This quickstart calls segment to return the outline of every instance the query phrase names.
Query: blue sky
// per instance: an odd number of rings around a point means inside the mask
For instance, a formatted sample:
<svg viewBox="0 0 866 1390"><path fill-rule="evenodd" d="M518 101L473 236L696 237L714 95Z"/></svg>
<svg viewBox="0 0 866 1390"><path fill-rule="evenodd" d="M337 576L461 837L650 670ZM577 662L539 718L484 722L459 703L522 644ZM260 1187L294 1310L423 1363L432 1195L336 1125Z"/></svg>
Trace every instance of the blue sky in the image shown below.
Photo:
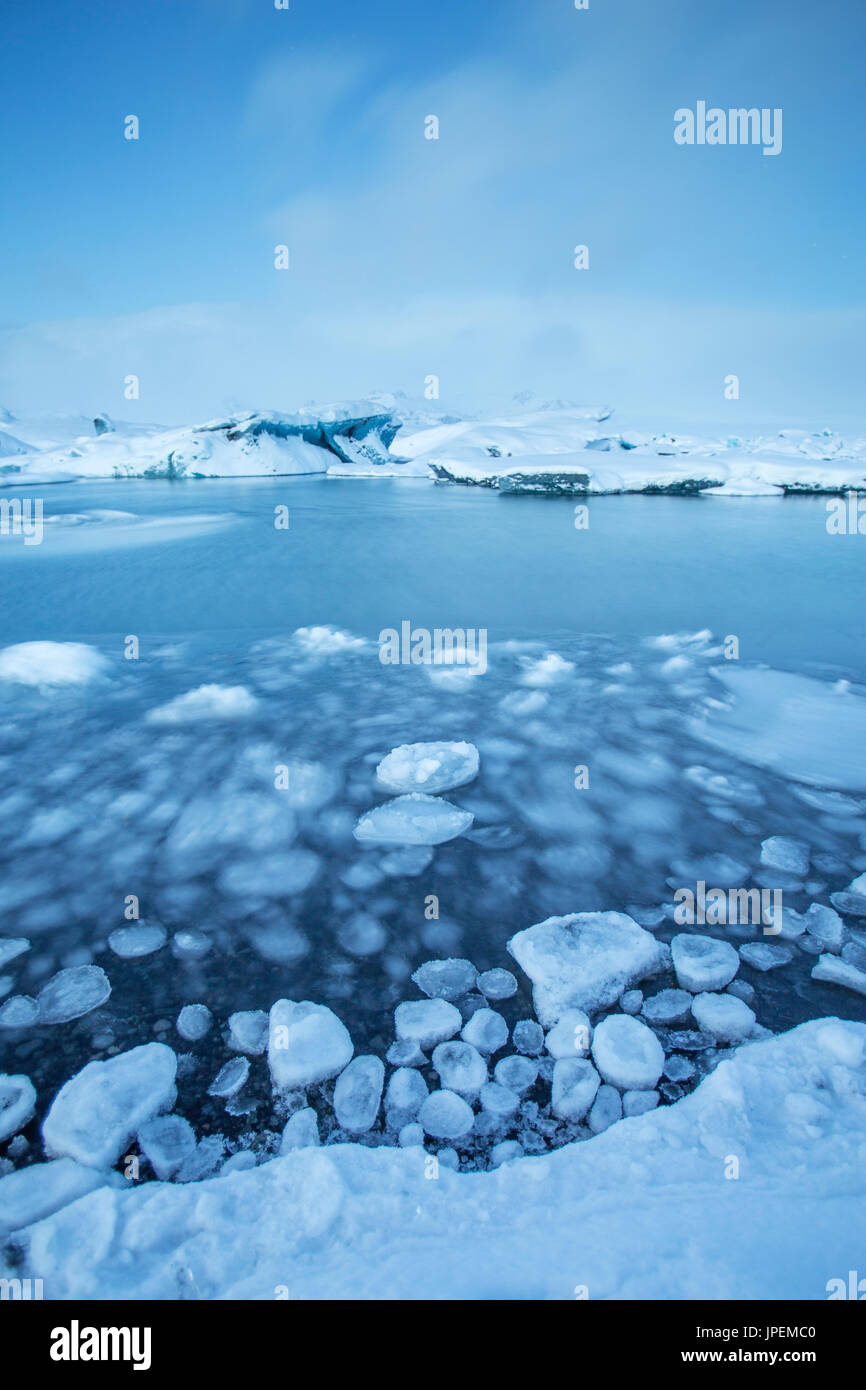
<svg viewBox="0 0 866 1390"><path fill-rule="evenodd" d="M0 100L0 265L0 401L14 411L109 411L121 417L178 422L254 405L283 409L385 389L420 394L427 374L439 375L442 401L465 406L522 391L649 412L660 423L703 417L806 419L822 425L863 418L866 316L862 251L866 128L861 89L866 13L859 0L792 6L789 1L591 0L585 12L568 0L296 0L284 12L267 0L4 0L0 28L6 60ZM673 141L674 111L703 99L717 106L783 108L783 150L776 158L754 147L679 147ZM590 248L590 270L574 270L571 249L579 242ZM132 112L141 118L141 140L123 139L123 119ZM723 378L740 376L740 402L723 401ZM275 244L290 246L291 270L273 269ZM123 400L123 378L140 376L141 400ZM426 115L440 117L440 140L424 140Z"/></svg>

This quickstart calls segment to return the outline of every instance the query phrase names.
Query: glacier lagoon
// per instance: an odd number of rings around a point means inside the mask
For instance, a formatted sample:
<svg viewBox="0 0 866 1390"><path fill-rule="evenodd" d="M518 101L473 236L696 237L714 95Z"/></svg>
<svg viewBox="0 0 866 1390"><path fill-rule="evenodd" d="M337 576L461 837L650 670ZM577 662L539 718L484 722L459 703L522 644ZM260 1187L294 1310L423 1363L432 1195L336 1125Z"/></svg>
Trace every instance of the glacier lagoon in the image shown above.
<svg viewBox="0 0 866 1390"><path fill-rule="evenodd" d="M60 1088L89 1064L127 1058L154 1042L177 1053L176 1128L121 1142L145 1185L166 1170L185 1183L253 1166L319 1138L332 1151L351 1140L372 1148L423 1142L443 1163L476 1170L585 1140L619 1119L613 1087L606 1082L591 1126L579 1103L589 1061L557 1102L554 1043L545 1044L534 1082L502 1085L533 1052L539 997L507 943L544 919L624 914L660 947L659 961L607 1018L635 1012L661 1043L665 1067L652 1094L663 1111L690 1097L736 1049L724 1029L753 1029L754 1043L824 1016L866 1022L866 898L857 879L866 870L863 551L854 537L829 536L823 499L612 497L589 500L589 529L575 530L573 498L500 495L406 479L280 479L60 483L49 490L43 544L2 543L0 915L13 955L1 966L0 1037L4 1072L31 1079L34 1117L3 1159L9 1177L43 1159L39 1127ZM342 1125L332 1078L280 1092L265 1050L275 1000L310 1000L333 1016L318 1045L341 1048L340 1019L359 1059L379 1059L445 1086L430 1057L438 1023L420 1051L395 1035L395 1009L421 997L412 973L441 958L472 962L444 1037L460 1028L470 1050L496 1078L466 1136L460 1109L430 1116L420 1140L398 1107L383 1105L360 1135ZM394 749L427 740L478 751L468 776L433 785L459 816L444 832L366 839L355 832L376 808L396 805L376 771ZM734 951L732 984L691 982L709 1005L688 994L666 948L684 929L674 913L677 890L698 885L782 892L782 935L751 921L711 923L708 935ZM416 627L485 629L486 670L382 664L376 639L406 619ZM190 1142L177 1169L161 1168L167 1150ZM78 1153L67 1134L48 1152ZM167 1086L154 1108L172 1109Z"/></svg>

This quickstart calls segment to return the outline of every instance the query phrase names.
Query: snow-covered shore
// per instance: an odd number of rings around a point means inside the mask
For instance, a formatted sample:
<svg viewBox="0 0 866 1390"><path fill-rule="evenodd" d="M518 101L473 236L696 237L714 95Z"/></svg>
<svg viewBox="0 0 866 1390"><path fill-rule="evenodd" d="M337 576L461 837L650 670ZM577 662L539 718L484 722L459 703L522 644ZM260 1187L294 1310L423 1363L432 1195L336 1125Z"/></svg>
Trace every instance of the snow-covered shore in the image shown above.
<svg viewBox="0 0 866 1390"><path fill-rule="evenodd" d="M457 1174L442 1166L434 1178L423 1148L373 1149L351 1144L295 1151L251 1169L192 1184L152 1183L133 1188L116 1176L79 1197L67 1173L64 1206L18 1234L24 1258L14 1273L43 1279L45 1298L248 1299L366 1298L715 1299L825 1299L829 1282L862 1265L866 1192L866 1096L864 1090L865 1025L824 1018L738 1049L680 1103L624 1121L590 1140L535 1158L521 1158L486 1173Z"/></svg>
<svg viewBox="0 0 866 1390"><path fill-rule="evenodd" d="M608 409L585 409L557 402L534 407L523 401L503 416L455 416L429 403L384 396L339 406L308 407L292 415L273 411L243 413L197 425L171 427L115 423L109 417L19 420L5 410L0 431L0 487L31 486L80 478L193 478L323 474L342 477L408 476L494 488L506 493L603 494L630 492L703 494L709 496L770 496L801 492L837 493L866 487L866 433L843 437L832 429L761 427L739 436L717 423L695 433L616 416Z"/></svg>

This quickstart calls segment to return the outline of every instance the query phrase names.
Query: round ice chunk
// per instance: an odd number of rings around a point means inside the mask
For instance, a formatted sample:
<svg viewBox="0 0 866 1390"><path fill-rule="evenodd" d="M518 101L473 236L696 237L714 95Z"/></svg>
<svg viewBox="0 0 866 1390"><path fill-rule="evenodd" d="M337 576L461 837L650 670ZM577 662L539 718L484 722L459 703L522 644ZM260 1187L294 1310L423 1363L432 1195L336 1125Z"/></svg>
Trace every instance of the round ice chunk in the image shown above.
<svg viewBox="0 0 866 1390"><path fill-rule="evenodd" d="M635 989L624 992L620 999L620 1006L624 1013L635 1015L640 1012L643 999L642 991Z"/></svg>
<svg viewBox="0 0 866 1390"><path fill-rule="evenodd" d="M490 1158L493 1166L500 1166L504 1163L524 1156L524 1151L520 1143L515 1140L503 1140L492 1147Z"/></svg>
<svg viewBox="0 0 866 1390"><path fill-rule="evenodd" d="M138 1130L137 1139L142 1152L151 1164L158 1179L165 1180L170 1179L196 1148L195 1132L187 1120L175 1114L158 1116L148 1121Z"/></svg>
<svg viewBox="0 0 866 1390"><path fill-rule="evenodd" d="M681 989L665 989L643 1000L642 1011L644 1018L655 1024L668 1025L684 1022L691 1009L692 996L686 991Z"/></svg>
<svg viewBox="0 0 866 1390"><path fill-rule="evenodd" d="M94 1167L113 1166L129 1139L148 1120L173 1107L177 1097L176 1084L177 1058L173 1050L164 1044L154 1042L139 1046L101 1061L92 1061L65 1083L54 1099L42 1125L42 1132L47 1154L58 1157L67 1156Z"/></svg>
<svg viewBox="0 0 866 1390"><path fill-rule="evenodd" d="M511 972L502 968L494 968L482 973L478 978L478 986L481 991L488 999L497 1000L509 998L516 993L518 986L517 980Z"/></svg>
<svg viewBox="0 0 866 1390"><path fill-rule="evenodd" d="M496 1117L504 1120L515 1113L520 1103L520 1098L517 1092L497 1082L487 1082L480 1090L480 1100L483 1110Z"/></svg>
<svg viewBox="0 0 866 1390"><path fill-rule="evenodd" d="M349 917L338 929L337 936L340 945L350 954L357 957L363 957L375 954L383 948L387 941L387 931L379 920L367 912L357 912Z"/></svg>
<svg viewBox="0 0 866 1390"><path fill-rule="evenodd" d="M413 1147L423 1145L424 1135L424 1131L422 1125L416 1122L412 1122L402 1127L399 1132L398 1137L398 1144L402 1147Z"/></svg>
<svg viewBox="0 0 866 1390"><path fill-rule="evenodd" d="M425 1064L427 1059L414 1039L398 1039L391 1044L386 1053L386 1060L394 1067L405 1067L414 1068Z"/></svg>
<svg viewBox="0 0 866 1390"><path fill-rule="evenodd" d="M180 1010L176 1022L176 1028L181 1037L189 1041L196 1041L205 1036L212 1026L213 1020L210 1009L204 1004L197 1003L186 1005Z"/></svg>
<svg viewBox="0 0 866 1390"><path fill-rule="evenodd" d="M573 1122L580 1120L584 1117L592 1104L600 1084L598 1072L589 1060L580 1058L566 1058L555 1061L552 1088L552 1108L555 1115L562 1119Z"/></svg>
<svg viewBox="0 0 866 1390"><path fill-rule="evenodd" d="M720 1042L733 1043L741 1041L751 1033L757 1016L744 1001L730 994L702 993L695 996L692 1007L693 1014L700 1027L711 1034Z"/></svg>
<svg viewBox="0 0 866 1390"><path fill-rule="evenodd" d="M513 1039L514 1045L518 1052L531 1056L536 1056L540 1054L544 1045L544 1033L541 1025L534 1020L523 1019L514 1024Z"/></svg>
<svg viewBox="0 0 866 1390"><path fill-rule="evenodd" d="M621 1014L607 1016L595 1028L592 1045L592 1056L603 1079L621 1090L653 1089L661 1074L664 1063L664 1052L654 1033L638 1019Z"/></svg>
<svg viewBox="0 0 866 1390"><path fill-rule="evenodd" d="M593 1133L600 1133L618 1120L622 1118L623 1110L620 1094L616 1088L608 1084L604 1084L600 1086L588 1117L588 1124Z"/></svg>
<svg viewBox="0 0 866 1390"><path fill-rule="evenodd" d="M208 1094L220 1098L230 1098L237 1094L241 1089L249 1076L250 1068L249 1060L245 1057L236 1057L227 1062L220 1070L208 1089Z"/></svg>
<svg viewBox="0 0 866 1390"><path fill-rule="evenodd" d="M674 967L680 986L694 994L723 989L736 975L739 965L739 957L736 950L728 943L706 936L689 933L683 933L672 938L671 948Z"/></svg>
<svg viewBox="0 0 866 1390"><path fill-rule="evenodd" d="M494 1072L495 1080L501 1084L521 1093L529 1089L536 1081L538 1074L538 1065L527 1057L519 1055L511 1055L503 1058L497 1063Z"/></svg>
<svg viewBox="0 0 866 1390"><path fill-rule="evenodd" d="M574 1058L588 1055L592 1036L592 1030L588 1015L579 1008L567 1009L546 1036L545 1043L548 1052L555 1058Z"/></svg>
<svg viewBox="0 0 866 1390"><path fill-rule="evenodd" d="M293 1150L320 1146L317 1113L310 1107L304 1107L294 1112L283 1129L279 1153L283 1155Z"/></svg>
<svg viewBox="0 0 866 1390"><path fill-rule="evenodd" d="M268 1014L262 1010L248 1010L236 1012L230 1015L228 1021L229 1035L229 1045L232 1050L249 1055L262 1055L267 1048L269 1023Z"/></svg>
<svg viewBox="0 0 866 1390"><path fill-rule="evenodd" d="M434 1138L451 1139L460 1138L471 1130L474 1118L472 1110L466 1101L453 1091L443 1089L430 1094L420 1107L419 1120L425 1132Z"/></svg>
<svg viewBox="0 0 866 1390"><path fill-rule="evenodd" d="M505 1045L508 1039L509 1032L507 1024L502 1015L488 1008L477 1009L461 1030L461 1037L485 1055L493 1053Z"/></svg>
<svg viewBox="0 0 866 1390"><path fill-rule="evenodd" d="M646 1113L658 1106L659 1100L659 1093L654 1090L645 1090L643 1091L627 1091L623 1093L622 1100L623 1116L627 1118Z"/></svg>
<svg viewBox="0 0 866 1390"><path fill-rule="evenodd" d="M778 946L763 942L755 942L742 945L739 949L739 953L742 959L754 969L764 972L785 965L793 959L793 952L785 946Z"/></svg>
<svg viewBox="0 0 866 1390"><path fill-rule="evenodd" d="M487 1064L478 1049L467 1042L444 1042L436 1047L433 1053L432 1062L443 1087L466 1097L475 1097L488 1079Z"/></svg>
<svg viewBox="0 0 866 1390"><path fill-rule="evenodd" d="M39 1012L38 1005L35 999L30 996L18 994L10 996L0 1008L0 1028L20 1028L29 1027L37 1021Z"/></svg>
<svg viewBox="0 0 866 1390"><path fill-rule="evenodd" d="M100 967L93 965L80 965L61 970L44 986L38 996L39 1018L40 1023L57 1024L69 1021L82 1016L104 1003L112 992L108 977Z"/></svg>
<svg viewBox="0 0 866 1390"><path fill-rule="evenodd" d="M402 1002L395 1010L395 1028L398 1039L413 1041L421 1048L428 1048L453 1036L459 1030L462 1019L459 1010L452 1004L442 999Z"/></svg>
<svg viewBox="0 0 866 1390"><path fill-rule="evenodd" d="M463 833L472 823L474 816L441 798L418 793L413 793L393 799L360 816L353 833L358 842L392 845L433 845L445 842Z"/></svg>
<svg viewBox="0 0 866 1390"><path fill-rule="evenodd" d="M479 755L476 746L466 742L424 742L399 746L392 750L379 764L376 771L377 783L385 790L392 793L423 792L432 793L446 791L463 785L474 779L479 770Z"/></svg>
<svg viewBox="0 0 866 1390"><path fill-rule="evenodd" d="M810 855L809 845L801 840L784 836L774 836L762 841L760 858L763 865L800 876L806 875L809 869Z"/></svg>
<svg viewBox="0 0 866 1390"><path fill-rule="evenodd" d="M342 1128L353 1134L366 1133L375 1122L381 1099L384 1080L384 1063L375 1055L359 1055L352 1060L337 1079L334 1094L334 1108L337 1120Z"/></svg>
<svg viewBox="0 0 866 1390"><path fill-rule="evenodd" d="M30 1119L35 1111L36 1091L28 1077L22 1074L15 1075L4 1074L0 1076L0 1143L20 1131Z"/></svg>
<svg viewBox="0 0 866 1390"><path fill-rule="evenodd" d="M399 1067L392 1074L389 1080L385 1099L386 1111L413 1120L428 1094L428 1086L421 1072L411 1067Z"/></svg>
<svg viewBox="0 0 866 1390"><path fill-rule="evenodd" d="M132 959L149 955L163 947L167 939L167 933L161 925L143 922L118 928L111 932L108 938L109 947L117 956L127 959Z"/></svg>
<svg viewBox="0 0 866 1390"><path fill-rule="evenodd" d="M475 967L468 959L448 958L427 961L414 972L411 977L422 993L431 998L439 998L451 1001L456 1000L470 992L475 986L477 974Z"/></svg>
<svg viewBox="0 0 866 1390"><path fill-rule="evenodd" d="M338 1074L351 1059L354 1049L349 1033L339 1018L328 1007L307 1001L297 1002L281 998L271 1008L269 1018L268 1062L273 1083L279 1091L291 1090L316 1084Z"/></svg>

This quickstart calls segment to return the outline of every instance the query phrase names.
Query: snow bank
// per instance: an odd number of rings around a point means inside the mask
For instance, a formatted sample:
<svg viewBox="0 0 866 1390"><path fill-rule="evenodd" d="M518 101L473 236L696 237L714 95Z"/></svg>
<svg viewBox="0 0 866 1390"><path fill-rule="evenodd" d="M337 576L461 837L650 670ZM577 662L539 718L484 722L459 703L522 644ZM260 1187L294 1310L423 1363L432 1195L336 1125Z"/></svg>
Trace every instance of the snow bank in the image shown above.
<svg viewBox="0 0 866 1390"><path fill-rule="evenodd" d="M17 1275L43 1278L45 1298L177 1298L182 1288L203 1299L468 1298L824 1299L828 1279L842 1277L862 1259L866 1187L862 1159L866 1137L866 1025L822 1018L783 1035L743 1046L679 1103L623 1120L591 1139L538 1158L523 1158L483 1173L456 1174L441 1163L436 1171L421 1147L382 1149L343 1144L292 1150L253 1169L198 1183L101 1186L19 1233L25 1256Z"/></svg>

